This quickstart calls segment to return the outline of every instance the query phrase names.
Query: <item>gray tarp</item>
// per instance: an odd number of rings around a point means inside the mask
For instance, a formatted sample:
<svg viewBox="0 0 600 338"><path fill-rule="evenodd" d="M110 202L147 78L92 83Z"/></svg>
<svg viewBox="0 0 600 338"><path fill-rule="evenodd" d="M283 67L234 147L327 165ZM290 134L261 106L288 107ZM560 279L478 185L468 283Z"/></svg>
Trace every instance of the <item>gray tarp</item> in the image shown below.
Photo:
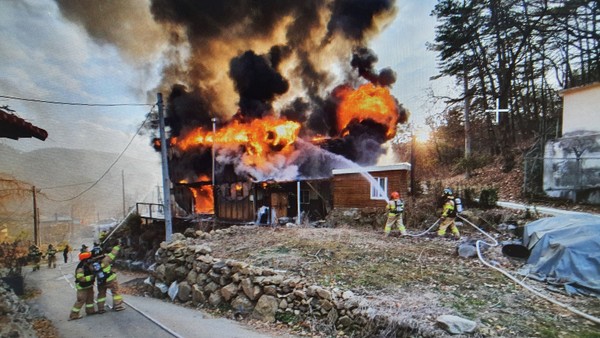
<svg viewBox="0 0 600 338"><path fill-rule="evenodd" d="M530 223L524 228L523 243L531 252L526 265L521 269L520 273L538 280L544 280L548 282L564 285L567 292L595 293L600 296L600 216L588 215L566 215L541 219Z"/></svg>

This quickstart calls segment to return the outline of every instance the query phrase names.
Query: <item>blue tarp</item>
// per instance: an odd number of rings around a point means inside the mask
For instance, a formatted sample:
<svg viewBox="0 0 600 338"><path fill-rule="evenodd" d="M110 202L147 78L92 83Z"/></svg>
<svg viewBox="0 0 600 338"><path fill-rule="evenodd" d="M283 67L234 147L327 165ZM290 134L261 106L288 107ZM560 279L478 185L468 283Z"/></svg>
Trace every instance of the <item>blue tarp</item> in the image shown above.
<svg viewBox="0 0 600 338"><path fill-rule="evenodd" d="M524 228L523 243L530 251L530 255L525 266L519 272L537 280L546 281L550 283L563 285L568 293L578 292L588 294L592 293L600 297L600 216L588 215L566 215L562 216L544 218L530 223Z"/></svg>

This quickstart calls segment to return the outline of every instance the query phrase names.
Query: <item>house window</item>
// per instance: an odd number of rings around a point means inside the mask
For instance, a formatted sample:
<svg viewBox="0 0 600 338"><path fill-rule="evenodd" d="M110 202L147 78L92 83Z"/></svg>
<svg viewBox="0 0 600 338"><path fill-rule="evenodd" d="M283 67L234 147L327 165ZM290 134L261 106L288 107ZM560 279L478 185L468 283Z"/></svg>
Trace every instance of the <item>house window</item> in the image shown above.
<svg viewBox="0 0 600 338"><path fill-rule="evenodd" d="M244 194L243 189L243 185L240 183L236 183L234 187L235 189L236 195L234 196L239 197L243 197Z"/></svg>
<svg viewBox="0 0 600 338"><path fill-rule="evenodd" d="M371 182L371 193L370 195L371 199L381 200L385 200L387 195L387 177L374 177L374 181Z"/></svg>

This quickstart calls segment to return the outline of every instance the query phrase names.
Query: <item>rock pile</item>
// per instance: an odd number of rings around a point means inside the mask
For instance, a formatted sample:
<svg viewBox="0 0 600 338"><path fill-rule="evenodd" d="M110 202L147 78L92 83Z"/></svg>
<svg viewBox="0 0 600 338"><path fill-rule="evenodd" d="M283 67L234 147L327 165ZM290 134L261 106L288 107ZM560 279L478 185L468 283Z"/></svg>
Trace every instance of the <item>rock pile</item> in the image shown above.
<svg viewBox="0 0 600 338"><path fill-rule="evenodd" d="M288 275L284 272L262 267L256 267L240 261L211 257L211 247L181 234L174 234L171 242L162 242L156 253L156 265L151 269L152 273L147 281L149 293L158 298L170 298L175 301L201 306L233 310L234 314L269 322L295 322L308 320L338 332L359 332L361 336L371 336L383 332L395 331L399 335L440 336L439 330L406 324L371 307L365 298L355 295L352 291L324 287L310 283L299 276ZM198 238L206 237L206 234L198 233Z"/></svg>
<svg viewBox="0 0 600 338"><path fill-rule="evenodd" d="M4 281L0 278L0 337L38 337L32 325L33 319L30 315L30 307L16 295Z"/></svg>

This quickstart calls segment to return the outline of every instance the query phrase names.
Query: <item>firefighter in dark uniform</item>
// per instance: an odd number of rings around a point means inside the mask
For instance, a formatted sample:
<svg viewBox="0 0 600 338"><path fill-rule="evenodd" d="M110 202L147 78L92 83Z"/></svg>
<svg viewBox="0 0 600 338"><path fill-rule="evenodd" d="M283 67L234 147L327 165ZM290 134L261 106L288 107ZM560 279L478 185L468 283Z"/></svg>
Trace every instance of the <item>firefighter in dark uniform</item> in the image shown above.
<svg viewBox="0 0 600 338"><path fill-rule="evenodd" d="M76 267L75 276L75 282L77 293L76 292L77 298L70 312L69 320L74 320L82 318L80 311L85 304L85 313L88 315L92 315L96 313L94 306L94 292L93 288L94 282L94 272L92 268L90 259L92 255L90 252L80 252L79 257L80 261Z"/></svg>

